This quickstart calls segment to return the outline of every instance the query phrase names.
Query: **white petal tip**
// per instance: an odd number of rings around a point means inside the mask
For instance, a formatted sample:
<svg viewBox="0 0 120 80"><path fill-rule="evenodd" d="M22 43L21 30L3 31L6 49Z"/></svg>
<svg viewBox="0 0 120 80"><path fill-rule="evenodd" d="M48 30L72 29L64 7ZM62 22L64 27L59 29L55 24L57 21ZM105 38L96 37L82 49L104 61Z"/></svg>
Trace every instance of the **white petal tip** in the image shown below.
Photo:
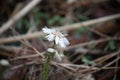
<svg viewBox="0 0 120 80"><path fill-rule="evenodd" d="M8 60L2 59L1 61L0 59L0 64L4 66L9 66L10 64Z"/></svg>
<svg viewBox="0 0 120 80"><path fill-rule="evenodd" d="M51 53L54 53L55 51L56 50L52 48L48 48L47 51Z"/></svg>

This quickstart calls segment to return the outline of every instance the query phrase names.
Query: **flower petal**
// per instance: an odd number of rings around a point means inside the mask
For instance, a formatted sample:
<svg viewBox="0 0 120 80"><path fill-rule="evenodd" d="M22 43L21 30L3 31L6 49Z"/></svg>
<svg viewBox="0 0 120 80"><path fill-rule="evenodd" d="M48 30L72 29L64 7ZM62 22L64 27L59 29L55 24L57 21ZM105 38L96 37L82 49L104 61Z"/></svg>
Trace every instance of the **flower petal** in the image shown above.
<svg viewBox="0 0 120 80"><path fill-rule="evenodd" d="M59 53L58 54L58 50L57 52L56 50L55 57L58 61L62 61L62 59Z"/></svg>
<svg viewBox="0 0 120 80"><path fill-rule="evenodd" d="M63 40L65 45L69 45L70 44L67 38L64 37Z"/></svg>
<svg viewBox="0 0 120 80"><path fill-rule="evenodd" d="M61 38L60 37L59 44L62 48L65 48L66 46L63 40L63 38Z"/></svg>
<svg viewBox="0 0 120 80"><path fill-rule="evenodd" d="M55 51L56 50L52 48L48 48L47 51L51 53L54 53Z"/></svg>
<svg viewBox="0 0 120 80"><path fill-rule="evenodd" d="M48 35L44 38L47 38L48 41L53 41L54 39L54 35L52 34Z"/></svg>
<svg viewBox="0 0 120 80"><path fill-rule="evenodd" d="M57 36L55 38L55 43L58 44L60 38Z"/></svg>
<svg viewBox="0 0 120 80"><path fill-rule="evenodd" d="M44 33L51 34L54 30L55 29L50 29L46 27L45 26L42 30Z"/></svg>

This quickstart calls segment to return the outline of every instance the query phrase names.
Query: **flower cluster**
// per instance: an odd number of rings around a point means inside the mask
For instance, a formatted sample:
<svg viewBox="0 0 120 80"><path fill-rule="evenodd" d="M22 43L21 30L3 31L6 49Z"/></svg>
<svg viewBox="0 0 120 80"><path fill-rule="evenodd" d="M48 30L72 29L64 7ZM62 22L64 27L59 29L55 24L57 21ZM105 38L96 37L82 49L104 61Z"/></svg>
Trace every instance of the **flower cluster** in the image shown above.
<svg viewBox="0 0 120 80"><path fill-rule="evenodd" d="M45 38L49 41L54 41L55 43L55 45L57 45L63 48L64 48L68 45L70 44L66 37L59 31L58 31L55 29L50 29L46 27L45 26L42 30L43 32L47 34L47 36ZM52 48L50 48L46 51L53 53L55 53L55 59L56 57L59 61L63 60L61 58L61 56L58 52L58 51Z"/></svg>
<svg viewBox="0 0 120 80"><path fill-rule="evenodd" d="M58 45L63 48L64 48L68 45L70 44L66 37L60 32L54 29L50 29L46 27L42 29L44 33L48 34L46 37L48 41L55 41L56 45Z"/></svg>

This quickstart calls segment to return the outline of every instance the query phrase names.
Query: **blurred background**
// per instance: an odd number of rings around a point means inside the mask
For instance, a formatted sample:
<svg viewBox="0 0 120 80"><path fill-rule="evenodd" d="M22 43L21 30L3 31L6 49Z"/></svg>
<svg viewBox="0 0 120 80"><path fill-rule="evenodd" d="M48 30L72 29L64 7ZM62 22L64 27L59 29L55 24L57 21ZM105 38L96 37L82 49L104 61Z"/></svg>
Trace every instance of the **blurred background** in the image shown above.
<svg viewBox="0 0 120 80"><path fill-rule="evenodd" d="M61 49L58 51L64 54L63 61L57 63L57 61L53 60L55 63L51 63L51 67L49 72L49 76L48 80L120 80L120 64L119 60L120 56L120 20L120 0L35 0L1 0L0 5L0 30L6 27L4 25L8 22L13 20L12 25L7 25L9 26L7 29L0 33L0 62L0 71L1 77L0 75L0 80L40 80L40 74L42 69L43 63L42 58L38 55L36 55L36 51L39 51L40 54L44 53L45 50L53 44L45 40L43 35L40 34L43 27L46 26L50 28L56 28L61 30L65 34L67 34L67 37L71 44L65 49ZM21 17L18 15L20 11L24 9L28 4L39 1L35 5ZM113 16L114 15L119 15L118 17L113 17L113 19L106 18L107 20L103 22L102 21L94 22L101 18ZM93 22L94 24L90 23L91 20L95 20ZM77 28L73 28L76 26L77 24ZM71 65L64 65L69 64ZM17 19L16 17L17 14ZM66 28L67 25L67 30ZM39 35L41 36L36 36ZM65 63L63 64L60 63Z"/></svg>

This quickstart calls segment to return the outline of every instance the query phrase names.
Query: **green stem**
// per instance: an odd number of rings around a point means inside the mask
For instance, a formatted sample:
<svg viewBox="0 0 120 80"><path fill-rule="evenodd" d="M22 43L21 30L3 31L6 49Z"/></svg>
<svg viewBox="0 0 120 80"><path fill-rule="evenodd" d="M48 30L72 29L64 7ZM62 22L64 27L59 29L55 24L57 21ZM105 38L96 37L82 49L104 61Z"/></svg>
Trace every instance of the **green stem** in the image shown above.
<svg viewBox="0 0 120 80"><path fill-rule="evenodd" d="M48 79L48 75L50 66L50 61L51 61L53 57L53 53L46 52L48 58L47 59L43 67L43 69L41 75L41 79L39 80L47 80Z"/></svg>
<svg viewBox="0 0 120 80"><path fill-rule="evenodd" d="M50 65L50 63L54 56L54 53L46 52L47 56L47 59L44 65L43 64L43 69L41 75L41 79L39 80L47 80L48 78L49 71ZM55 42L54 40L54 45L52 47L54 50L56 47Z"/></svg>

